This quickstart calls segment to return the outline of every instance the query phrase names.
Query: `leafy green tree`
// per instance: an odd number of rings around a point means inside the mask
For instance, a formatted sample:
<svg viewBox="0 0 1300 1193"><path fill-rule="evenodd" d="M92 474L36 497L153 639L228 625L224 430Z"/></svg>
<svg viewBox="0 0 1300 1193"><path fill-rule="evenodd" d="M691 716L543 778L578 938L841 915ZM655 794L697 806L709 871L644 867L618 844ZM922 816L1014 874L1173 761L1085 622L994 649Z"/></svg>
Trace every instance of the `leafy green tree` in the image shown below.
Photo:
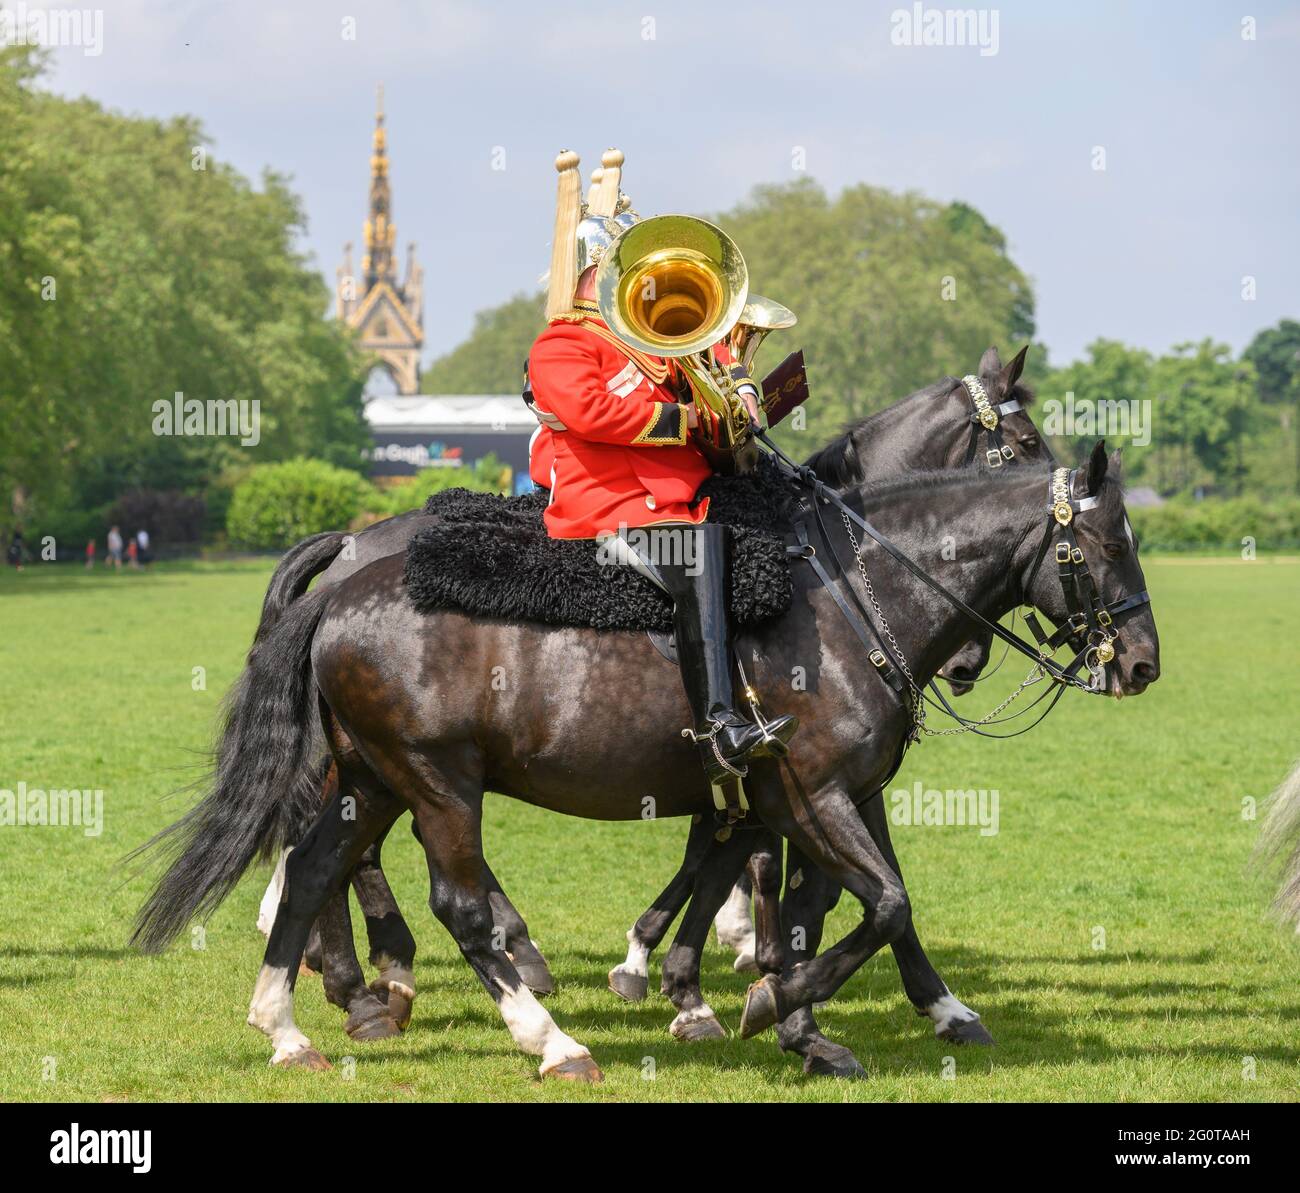
<svg viewBox="0 0 1300 1193"><path fill-rule="evenodd" d="M349 331L327 317L329 295L322 279L294 247L305 223L301 205L281 177L267 173L259 188L213 156L203 127L188 117L163 121L120 116L86 100L69 101L35 89L41 60L23 47L0 51L0 424L0 484L29 517L61 506L97 508L129 489L144 487L201 492L223 471L260 461L312 454L359 471L368 437L360 397L363 362ZM189 399L259 403L261 440L255 446L216 436L157 436L153 405L180 391Z"/></svg>
<svg viewBox="0 0 1300 1193"><path fill-rule="evenodd" d="M437 359L424 374L421 389L431 394L522 393L525 362L533 341L544 327L544 296L519 294L497 307L477 313L469 338L449 353Z"/></svg>

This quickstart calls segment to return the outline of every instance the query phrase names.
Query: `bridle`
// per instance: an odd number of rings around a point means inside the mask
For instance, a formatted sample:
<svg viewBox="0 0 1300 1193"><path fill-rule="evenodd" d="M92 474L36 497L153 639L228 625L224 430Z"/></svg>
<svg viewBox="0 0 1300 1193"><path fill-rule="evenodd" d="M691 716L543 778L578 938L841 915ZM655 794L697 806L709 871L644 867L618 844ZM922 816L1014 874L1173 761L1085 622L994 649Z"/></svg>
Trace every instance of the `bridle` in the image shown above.
<svg viewBox="0 0 1300 1193"><path fill-rule="evenodd" d="M989 467L994 468L1015 460L1014 448L1004 442L1000 424L1003 417L1023 410L1022 404L1014 398L995 406L991 403L984 385L976 375L966 375L961 382L974 407L970 417L972 432L964 463L969 466L975 459L981 435L985 437L987 445L985 456Z"/></svg>
<svg viewBox="0 0 1300 1193"><path fill-rule="evenodd" d="M797 543L788 549L793 556L807 561L869 653L868 657L884 681L912 707L913 741L925 730L925 703L935 704L915 680L876 597L852 528L855 524L888 554L970 620L1030 659L1034 665L1027 679L991 713L973 722L955 711L933 682L929 685L944 710L958 722L958 729L928 732L935 734L973 732L992 737L1016 736L1039 724L1068 687L1096 694L1105 693L1105 665L1114 659L1114 615L1150 602L1146 590L1103 603L1072 528L1075 515L1098 505L1096 497L1073 498L1074 469L1057 468L1052 471L1047 528L1022 590L1026 594L1053 543L1068 613L1067 621L1051 635L1046 634L1032 611L1025 616L1038 645L1034 647L977 611L924 570L853 509L810 468L792 462L761 428L754 433L790 479L811 492L811 506L824 542L841 573L847 571L821 517L820 504L830 504L838 509L853 548L854 560L875 613L875 623L850 584L848 600L818 558L803 518L795 521ZM1029 686L1045 677L1052 682L1032 703L1004 721L1023 715L1051 694L1047 708L1029 725L1011 734L988 734L981 727L1002 722L994 719ZM1065 667L1049 656L1067 641L1076 652ZM1004 444L998 449L999 463L1015 456ZM990 433L997 429L980 412L980 424ZM1085 665L1090 673L1086 682L1076 674Z"/></svg>
<svg viewBox="0 0 1300 1193"><path fill-rule="evenodd" d="M1066 671L1072 675L1085 664L1094 680L1090 687L1099 691L1095 682L1114 657L1115 631L1113 625L1115 615L1151 602L1147 589L1104 603L1075 536L1074 516L1098 506L1097 496L1073 497L1077 469L1056 468L1052 471L1049 483L1049 523L1022 589L1027 595L1052 546L1068 613L1067 618L1051 635L1044 631L1034 611L1025 613L1025 621L1043 653L1053 653L1066 642L1076 654Z"/></svg>

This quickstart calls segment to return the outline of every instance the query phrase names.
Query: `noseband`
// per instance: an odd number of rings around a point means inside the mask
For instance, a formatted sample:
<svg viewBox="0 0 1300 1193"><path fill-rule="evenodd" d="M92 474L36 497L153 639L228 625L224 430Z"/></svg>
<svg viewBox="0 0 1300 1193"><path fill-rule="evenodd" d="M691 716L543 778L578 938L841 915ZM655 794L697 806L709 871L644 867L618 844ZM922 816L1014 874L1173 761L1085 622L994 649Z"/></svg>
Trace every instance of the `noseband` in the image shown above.
<svg viewBox="0 0 1300 1193"><path fill-rule="evenodd" d="M1077 470L1060 467L1052 471L1049 482L1048 525L1032 566L1023 586L1023 593L1027 601L1034 580L1053 545L1061 585L1068 612L1066 621L1050 635L1046 633L1033 610L1026 611L1025 621L1043 653L1051 653L1067 642L1076 655L1064 672L1071 677L1086 664L1096 686L1105 665L1114 659L1114 641L1117 635L1112 623L1115 615L1150 602L1149 592L1145 589L1108 603L1103 602L1075 534L1074 516L1096 507L1099 499L1095 495L1076 499L1073 495Z"/></svg>
<svg viewBox="0 0 1300 1193"><path fill-rule="evenodd" d="M972 436L966 453L965 464L970 465L974 461L981 435L985 435L988 446L985 453L988 466L996 468L1015 459L1014 449L1004 442L1000 425L1001 419L1007 415L1022 411L1023 407L1018 400L1012 399L996 406L992 405L984 386L976 375L966 375L960 383L970 398L974 408L970 416L972 427Z"/></svg>

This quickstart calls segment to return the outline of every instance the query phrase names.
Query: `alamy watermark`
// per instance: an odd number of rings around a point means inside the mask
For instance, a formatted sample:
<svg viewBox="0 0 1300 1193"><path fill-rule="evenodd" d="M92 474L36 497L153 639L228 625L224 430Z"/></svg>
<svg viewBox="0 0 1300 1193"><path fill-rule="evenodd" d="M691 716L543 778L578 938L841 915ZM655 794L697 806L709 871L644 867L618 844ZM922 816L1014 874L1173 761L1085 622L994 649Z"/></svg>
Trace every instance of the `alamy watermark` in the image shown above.
<svg viewBox="0 0 1300 1193"><path fill-rule="evenodd" d="M999 24L1000 14L998 9L943 9L916 2L908 9L896 9L891 14L890 40L894 46L912 46L977 47L981 56L988 57L996 55L999 49Z"/></svg>
<svg viewBox="0 0 1300 1193"><path fill-rule="evenodd" d="M1043 431L1050 436L1107 437L1123 437L1134 446L1144 447L1151 443L1151 399L1103 400L1076 399L1074 391L1066 391L1064 400L1050 399L1043 403Z"/></svg>
<svg viewBox="0 0 1300 1193"><path fill-rule="evenodd" d="M242 446L256 446L260 441L260 400L212 400L186 399L182 391L176 391L171 402L161 399L152 404L153 422L152 433L159 437L238 436Z"/></svg>
<svg viewBox="0 0 1300 1193"><path fill-rule="evenodd" d="M103 789L57 789L29 788L25 781L19 781L14 789L0 788L0 827L80 827L86 837L97 837L103 832Z"/></svg>
<svg viewBox="0 0 1300 1193"><path fill-rule="evenodd" d="M617 533L608 532L598 537L597 560L601 566L622 565L643 572L645 563L655 566L683 566L687 575L698 576L704 566L698 556L697 539L691 528L666 527L644 528L630 528L622 522Z"/></svg>
<svg viewBox="0 0 1300 1193"><path fill-rule="evenodd" d="M29 6L23 1L12 7L0 7L0 48L16 45L53 48L80 47L86 57L100 56L103 51L103 23L104 13L102 9L51 9Z"/></svg>
<svg viewBox="0 0 1300 1193"><path fill-rule="evenodd" d="M949 826L978 827L980 836L997 836L1000 824L999 809L1000 795L998 789L926 789L918 779L910 789L896 789L889 794L889 818L895 826Z"/></svg>

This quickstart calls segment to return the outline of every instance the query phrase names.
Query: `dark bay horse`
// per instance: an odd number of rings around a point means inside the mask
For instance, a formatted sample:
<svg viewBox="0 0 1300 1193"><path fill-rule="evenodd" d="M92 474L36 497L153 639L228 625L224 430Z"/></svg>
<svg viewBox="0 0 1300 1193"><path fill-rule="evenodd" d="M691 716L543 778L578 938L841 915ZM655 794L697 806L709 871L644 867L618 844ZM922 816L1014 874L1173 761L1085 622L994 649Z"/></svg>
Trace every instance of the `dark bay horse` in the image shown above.
<svg viewBox="0 0 1300 1193"><path fill-rule="evenodd" d="M346 896L333 898L319 922L320 940L307 950L313 968L322 969L327 998L348 1011L346 1030L357 1040L384 1038L406 1027L414 994L414 941L383 875L379 840L366 852L351 879L363 912L378 977L368 987L356 957ZM948 376L855 424L809 461L828 482L838 486L899 469L945 469L987 459L993 440L977 419L971 396L959 380ZM267 593L259 638L323 566L316 588L338 584L374 560L405 551L410 540L437 517L413 510L347 537L347 549L339 550L345 536L317 536L286 554ZM628 958L610 973L611 988L627 998L643 998L647 990L647 961L690 896L698 864L708 856L709 825L695 829L681 869L628 934ZM996 348L987 349L979 363L978 375L993 406L1001 409L996 438L1009 462L1042 461L1048 454L1026 409L1033 397L1019 382L1027 350L1003 366ZM699 991L699 962L710 919L696 915L682 927L665 970L664 990L679 1011L669 1030L680 1040L719 1037L723 1031ZM536 993L550 993L554 981L523 920L489 869L491 899L505 946L526 984ZM945 664L944 674L957 694L970 689L988 657L988 635L978 633ZM905 975L909 966L933 972L912 932L894 946ZM733 944L752 961L754 946L745 889L743 917ZM258 921L268 935L283 872L278 869ZM834 898L834 891L809 884L801 898ZM326 794L335 780L328 764L321 769ZM937 1032L955 1030L946 1014L936 1021ZM797 1045L807 1057L809 1041ZM792 873L803 859L791 858Z"/></svg>
<svg viewBox="0 0 1300 1193"><path fill-rule="evenodd" d="M223 894L257 855L291 843L302 777L314 762L310 711L318 706L339 784L287 860L285 888L248 1018L272 1039L275 1062L317 1067L325 1063L292 1021L293 985L311 925L365 850L405 809L414 812L429 862L432 907L488 990L521 1050L540 1057L542 1075L598 1081L600 1074L587 1049L558 1028L497 943L481 844L481 804L485 787L554 811L598 819L638 819L647 792L662 815L711 814L712 802L692 749L678 734L687 708L675 673L647 666L646 636L517 624L447 612L418 615L405 598L400 556L371 563L339 586L296 599L255 650L233 696L212 791L178 827L176 858L141 911L136 938L159 948ZM864 918L843 940L803 966L759 958L766 974L751 990L744 1017L749 1034L830 997L871 954L902 935L909 921L907 891L866 828L853 796L883 784L912 728L912 710L881 679L829 593L806 567L799 566L791 613L743 638L758 689L778 697L804 724L788 759L754 766L747 785L755 813L862 903ZM1026 603L1057 625L1071 610L1056 570L1037 566L1055 530L1048 514L1048 470L1030 467L907 475L888 484L849 486L847 500L954 594L990 620ZM915 681L923 686L970 633L968 616L868 543L860 555ZM1074 497L1088 500L1073 529L1102 599L1112 602L1145 586L1128 534L1120 489L1100 446L1075 479ZM1108 691L1137 694L1159 675L1158 643L1150 605L1138 605L1117 616ZM645 733L632 742L618 734L629 676L639 676ZM620 739L620 766L613 770L604 743ZM801 690L789 689L795 667L809 680ZM958 545L955 559L939 548L946 536ZM827 533L849 550L833 520ZM861 578L847 573L843 581L857 592Z"/></svg>

